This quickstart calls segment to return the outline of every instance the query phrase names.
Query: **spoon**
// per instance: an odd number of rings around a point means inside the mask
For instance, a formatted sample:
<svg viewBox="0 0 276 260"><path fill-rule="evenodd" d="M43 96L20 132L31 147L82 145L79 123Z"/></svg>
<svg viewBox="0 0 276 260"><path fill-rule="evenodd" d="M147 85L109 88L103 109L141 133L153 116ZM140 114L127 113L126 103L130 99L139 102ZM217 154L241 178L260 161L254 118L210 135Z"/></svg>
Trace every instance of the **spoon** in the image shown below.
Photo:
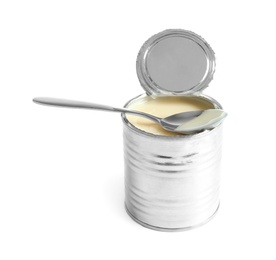
<svg viewBox="0 0 276 260"><path fill-rule="evenodd" d="M203 110L184 112L172 115L164 118L160 118L143 112L122 108L117 108L109 106L97 104L87 102L68 100L55 98L43 97L38 97L33 99L33 102L37 103L37 104L54 106L74 108L101 110L133 114L144 117L158 124L168 131L181 133L184 134L190 134L198 132L207 129L211 129L220 124L225 117L226 117L227 113L220 109L213 109Z"/></svg>

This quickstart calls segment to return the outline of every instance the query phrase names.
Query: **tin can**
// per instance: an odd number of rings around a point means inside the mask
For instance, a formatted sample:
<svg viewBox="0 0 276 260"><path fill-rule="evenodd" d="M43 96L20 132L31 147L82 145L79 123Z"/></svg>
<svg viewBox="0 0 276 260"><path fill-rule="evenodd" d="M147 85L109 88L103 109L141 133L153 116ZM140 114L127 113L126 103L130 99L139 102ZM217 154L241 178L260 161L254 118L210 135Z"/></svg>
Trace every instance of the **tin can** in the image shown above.
<svg viewBox="0 0 276 260"><path fill-rule="evenodd" d="M123 114L124 136L125 182L125 204L128 214L136 221L144 226L154 229L160 230L173 231L189 229L203 224L213 217L219 206L220 161L221 156L222 134L222 124L210 131L205 131L201 133L190 135L164 136L160 136L144 132L128 122L127 118ZM138 97L128 103L127 106L139 98ZM216 104L217 109L222 107L218 104Z"/></svg>
<svg viewBox="0 0 276 260"><path fill-rule="evenodd" d="M122 113L124 138L125 178L125 206L128 213L137 223L152 229L166 231L174 231L185 230L197 227L209 221L217 212L219 205L220 169L222 138L222 124L210 130L188 135L166 136L155 135L138 129L128 121L126 116ZM209 45L199 36L191 32L183 30L167 30L151 37L142 47L137 57L137 72L141 85L146 91L148 95L197 95L213 104L215 108L223 108L217 101L200 93L211 80L214 72L215 61L213 52ZM126 107L140 99L143 95L130 100L125 106ZM176 68L175 64L170 64L176 58L178 67L177 72L172 71L171 67ZM179 74L179 69L189 70L184 76ZM187 66L195 66L200 72L195 72ZM173 78L171 82L167 81L166 77ZM181 60L187 56L187 60ZM159 73L164 74L159 77ZM164 76L169 69L168 74Z"/></svg>

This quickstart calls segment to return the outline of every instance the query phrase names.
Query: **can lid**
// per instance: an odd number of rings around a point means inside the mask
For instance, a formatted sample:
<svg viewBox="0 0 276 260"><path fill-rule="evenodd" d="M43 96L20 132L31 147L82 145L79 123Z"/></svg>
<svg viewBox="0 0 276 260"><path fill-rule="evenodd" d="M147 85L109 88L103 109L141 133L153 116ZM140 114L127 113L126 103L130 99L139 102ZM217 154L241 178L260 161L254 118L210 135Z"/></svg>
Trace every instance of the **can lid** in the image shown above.
<svg viewBox="0 0 276 260"><path fill-rule="evenodd" d="M141 48L138 54L136 65L137 74L141 85L149 95L172 95L193 94L206 88L211 80L212 80L215 69L215 56L214 52L206 41L198 35L190 31L179 29L171 29L160 32L148 39Z"/></svg>

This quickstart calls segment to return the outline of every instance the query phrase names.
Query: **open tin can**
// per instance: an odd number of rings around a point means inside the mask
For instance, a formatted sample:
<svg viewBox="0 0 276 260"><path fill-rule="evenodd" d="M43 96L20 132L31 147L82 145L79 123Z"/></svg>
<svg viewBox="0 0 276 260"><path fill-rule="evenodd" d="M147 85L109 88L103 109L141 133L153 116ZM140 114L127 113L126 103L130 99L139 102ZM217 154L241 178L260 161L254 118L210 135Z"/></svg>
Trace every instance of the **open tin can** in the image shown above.
<svg viewBox="0 0 276 260"><path fill-rule="evenodd" d="M167 231L187 230L204 224L214 216L219 206L220 165L222 140L222 123L212 129L189 135L177 135L173 136L157 135L143 131L135 126L128 120L127 115L122 114L124 130L125 180L125 204L127 213L138 223L152 229ZM214 108L222 109L221 105L215 100L201 93L208 85L212 79L215 68L215 56L213 51L206 41L192 31L178 30L166 30L151 37L142 47L137 58L137 74L140 82L146 93L129 101L124 107L128 107L148 95L154 98L161 96L195 96L207 102Z"/></svg>

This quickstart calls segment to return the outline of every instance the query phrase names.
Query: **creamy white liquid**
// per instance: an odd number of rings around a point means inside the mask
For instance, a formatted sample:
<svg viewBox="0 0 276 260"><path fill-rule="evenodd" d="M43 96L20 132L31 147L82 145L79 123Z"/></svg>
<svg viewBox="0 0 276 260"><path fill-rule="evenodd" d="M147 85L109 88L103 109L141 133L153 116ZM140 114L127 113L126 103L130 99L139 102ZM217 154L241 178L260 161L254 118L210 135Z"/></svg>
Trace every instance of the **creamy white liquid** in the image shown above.
<svg viewBox="0 0 276 260"><path fill-rule="evenodd" d="M195 118L185 123L184 123L175 129L175 131L191 132L196 131L199 129L209 129L214 127L218 125L227 115L228 114L224 111L219 109L207 109L209 110L205 110L202 114Z"/></svg>
<svg viewBox="0 0 276 260"><path fill-rule="evenodd" d="M129 105L128 108L148 113L153 115L159 117L163 118L174 114L188 111L203 110L212 109L216 107L210 102L200 97L192 96L172 96L160 97L152 98L147 96L136 100ZM177 133L175 133L164 130L161 126L146 118L134 115L126 114L128 121L137 128L149 133L157 135L163 135L167 136L180 135Z"/></svg>

